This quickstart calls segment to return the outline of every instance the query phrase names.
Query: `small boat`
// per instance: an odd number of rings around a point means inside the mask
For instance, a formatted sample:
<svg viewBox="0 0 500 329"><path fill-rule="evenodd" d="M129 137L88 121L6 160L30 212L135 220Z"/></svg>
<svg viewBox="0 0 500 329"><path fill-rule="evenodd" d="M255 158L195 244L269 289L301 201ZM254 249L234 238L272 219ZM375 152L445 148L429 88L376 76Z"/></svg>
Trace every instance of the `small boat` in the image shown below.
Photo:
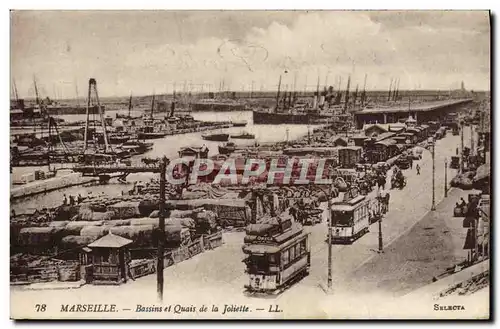
<svg viewBox="0 0 500 329"><path fill-rule="evenodd" d="M234 139L255 139L255 135L247 132L244 132L239 134L233 135L231 135L231 138Z"/></svg>
<svg viewBox="0 0 500 329"><path fill-rule="evenodd" d="M126 115L118 113L116 115L116 119L123 119L132 120L141 119L143 115L135 116Z"/></svg>
<svg viewBox="0 0 500 329"><path fill-rule="evenodd" d="M228 155L232 153L236 150L236 146L235 143L231 142L229 142L221 146L218 146L219 153L221 154Z"/></svg>
<svg viewBox="0 0 500 329"><path fill-rule="evenodd" d="M228 141L229 137L229 134L225 133L214 133L212 134L203 134L202 137L204 140L213 141L217 141L224 142Z"/></svg>
<svg viewBox="0 0 500 329"><path fill-rule="evenodd" d="M108 133L108 140L109 144L117 145L115 144L121 144L128 141L131 137L129 134L125 133ZM95 134L99 137L97 139L100 144L104 144L104 134L100 133L99 134Z"/></svg>
<svg viewBox="0 0 500 329"><path fill-rule="evenodd" d="M165 132L139 132L137 133L138 139L144 140L151 139L157 139L165 137L168 134Z"/></svg>
<svg viewBox="0 0 500 329"><path fill-rule="evenodd" d="M231 122L234 127L245 127L247 125L247 121L242 120L240 121L233 121Z"/></svg>
<svg viewBox="0 0 500 329"><path fill-rule="evenodd" d="M138 154L142 154L152 149L153 147L153 143L142 142L138 141L130 141L130 140L120 145L121 149L126 150L127 150L132 153Z"/></svg>

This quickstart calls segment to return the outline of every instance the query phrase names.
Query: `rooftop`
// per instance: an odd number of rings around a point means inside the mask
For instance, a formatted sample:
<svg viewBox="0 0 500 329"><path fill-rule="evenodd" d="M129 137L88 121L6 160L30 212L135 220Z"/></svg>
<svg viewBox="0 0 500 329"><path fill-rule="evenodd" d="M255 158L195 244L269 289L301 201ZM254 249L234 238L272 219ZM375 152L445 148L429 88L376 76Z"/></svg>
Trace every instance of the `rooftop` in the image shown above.
<svg viewBox="0 0 500 329"><path fill-rule="evenodd" d="M115 235L110 232L110 233L95 241L88 245L88 247L93 248L120 248L129 244L133 242L133 241L122 237L117 235Z"/></svg>
<svg viewBox="0 0 500 329"><path fill-rule="evenodd" d="M472 99L459 99L455 100L449 100L428 102L417 104L410 104L410 108L408 108L408 103L401 106L393 107L386 107L372 108L368 109L366 108L356 113L357 115L362 114L385 113L412 112L422 112L435 110L440 108L472 101Z"/></svg>

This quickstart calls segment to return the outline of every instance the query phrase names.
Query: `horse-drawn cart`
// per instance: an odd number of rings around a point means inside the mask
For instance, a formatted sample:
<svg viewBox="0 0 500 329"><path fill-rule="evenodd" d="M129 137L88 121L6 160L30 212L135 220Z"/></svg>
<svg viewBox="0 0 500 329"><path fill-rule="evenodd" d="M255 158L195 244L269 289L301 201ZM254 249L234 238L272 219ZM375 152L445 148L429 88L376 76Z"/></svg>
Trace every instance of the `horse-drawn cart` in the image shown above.
<svg viewBox="0 0 500 329"><path fill-rule="evenodd" d="M407 181L405 176L403 175L401 171L397 171L391 178L391 187L392 189L395 188L403 189L406 185Z"/></svg>

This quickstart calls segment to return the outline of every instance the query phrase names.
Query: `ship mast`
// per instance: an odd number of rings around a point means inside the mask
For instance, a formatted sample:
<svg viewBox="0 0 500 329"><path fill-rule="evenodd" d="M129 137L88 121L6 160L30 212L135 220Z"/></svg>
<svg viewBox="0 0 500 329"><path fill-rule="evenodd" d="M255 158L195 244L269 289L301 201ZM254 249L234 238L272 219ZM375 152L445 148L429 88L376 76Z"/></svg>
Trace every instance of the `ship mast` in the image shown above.
<svg viewBox="0 0 500 329"><path fill-rule="evenodd" d="M39 107L40 106L40 102L39 97L38 90L36 82L36 78L34 76L33 78L34 82L34 86L36 99L36 103Z"/></svg>
<svg viewBox="0 0 500 329"><path fill-rule="evenodd" d="M349 94L350 82L351 78L349 74L348 79L346 91L345 101L344 108L344 113L348 112L347 111L349 99Z"/></svg>
<svg viewBox="0 0 500 329"><path fill-rule="evenodd" d="M170 116L168 117L173 117L174 115L176 99L176 95L175 84L174 85L173 96L173 100L171 105L171 109Z"/></svg>
<svg viewBox="0 0 500 329"><path fill-rule="evenodd" d="M276 113L279 107L279 100L281 84L282 78L281 73L279 77L279 82L278 87L276 99Z"/></svg>
<svg viewBox="0 0 500 329"><path fill-rule="evenodd" d="M128 113L128 117L131 118L132 101L132 94L131 92L129 100Z"/></svg>
<svg viewBox="0 0 500 329"><path fill-rule="evenodd" d="M397 78L397 83L395 92L393 96L394 101L397 101L399 94L399 88L400 82L400 78Z"/></svg>
<svg viewBox="0 0 500 329"><path fill-rule="evenodd" d="M153 119L153 115L155 100L155 93L153 93L152 101L151 106L151 114L150 112L151 119Z"/></svg>
<svg viewBox="0 0 500 329"><path fill-rule="evenodd" d="M40 101L38 92L38 88L36 83L36 79L34 75L33 77L34 85L36 99L36 103L40 112L40 114L42 113L41 110ZM33 132L35 135L36 138L36 130L35 117L33 114L33 127L34 131ZM43 130L42 131L43 133Z"/></svg>
<svg viewBox="0 0 500 329"><path fill-rule="evenodd" d="M78 85L76 79L75 80L75 89L76 93L77 107L78 109L80 106L79 100Z"/></svg>
<svg viewBox="0 0 500 329"><path fill-rule="evenodd" d="M353 107L357 106L356 105L356 101L357 99L358 89L359 85L357 83L356 87L353 97Z"/></svg>
<svg viewBox="0 0 500 329"><path fill-rule="evenodd" d="M320 96L319 94L319 90L320 78L318 73L317 83L317 87L315 96L314 96L316 101L315 102L315 110L318 109L319 105L319 100Z"/></svg>
<svg viewBox="0 0 500 329"><path fill-rule="evenodd" d="M388 97L387 101L390 101L391 99L391 89L393 82L393 78L391 78L390 83L388 95Z"/></svg>
<svg viewBox="0 0 500 329"><path fill-rule="evenodd" d="M19 106L19 102L18 93L17 87L15 81L16 80L13 80L14 94L16 101L16 106Z"/></svg>
<svg viewBox="0 0 500 329"><path fill-rule="evenodd" d="M367 75L365 72L364 83L363 90L361 98L361 101L362 105L360 106L364 107L365 106L366 98L366 85L367 79Z"/></svg>

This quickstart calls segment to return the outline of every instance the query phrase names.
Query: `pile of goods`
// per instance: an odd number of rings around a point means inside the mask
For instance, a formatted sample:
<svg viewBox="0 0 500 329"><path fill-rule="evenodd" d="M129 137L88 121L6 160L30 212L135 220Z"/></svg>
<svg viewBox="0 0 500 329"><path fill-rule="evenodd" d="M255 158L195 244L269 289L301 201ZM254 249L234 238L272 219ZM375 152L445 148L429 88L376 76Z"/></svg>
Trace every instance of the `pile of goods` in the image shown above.
<svg viewBox="0 0 500 329"><path fill-rule="evenodd" d="M70 206L62 206L49 210L45 210L28 215L19 215L12 218L10 227L12 250L22 252L30 252L36 254L51 254L58 251L84 247L109 233L115 234L132 240L131 248L152 248L156 246L158 241L159 213L159 202L151 199L140 200L129 197L110 199L106 197L100 197L87 200L78 205ZM166 236L165 243L168 248L176 248L182 245L186 245L200 236L217 232L219 223L217 214L204 207L188 210L178 210L166 211L165 228Z"/></svg>
<svg viewBox="0 0 500 329"><path fill-rule="evenodd" d="M244 244L249 244L254 242L260 237L266 236L271 237L282 233L292 228L293 218L287 213L283 213L276 217L265 217L260 220L259 223L254 224L250 224L245 228L246 235L244 239Z"/></svg>
<svg viewBox="0 0 500 329"><path fill-rule="evenodd" d="M475 174L475 172L471 171L469 172L465 172L461 174L458 174L451 180L450 185L452 187L456 187L465 190L471 190L473 187L473 181Z"/></svg>
<svg viewBox="0 0 500 329"><path fill-rule="evenodd" d="M233 199L238 197L238 193L230 192L216 185L207 184L203 184L192 185L182 192L182 199L186 200L203 199Z"/></svg>

